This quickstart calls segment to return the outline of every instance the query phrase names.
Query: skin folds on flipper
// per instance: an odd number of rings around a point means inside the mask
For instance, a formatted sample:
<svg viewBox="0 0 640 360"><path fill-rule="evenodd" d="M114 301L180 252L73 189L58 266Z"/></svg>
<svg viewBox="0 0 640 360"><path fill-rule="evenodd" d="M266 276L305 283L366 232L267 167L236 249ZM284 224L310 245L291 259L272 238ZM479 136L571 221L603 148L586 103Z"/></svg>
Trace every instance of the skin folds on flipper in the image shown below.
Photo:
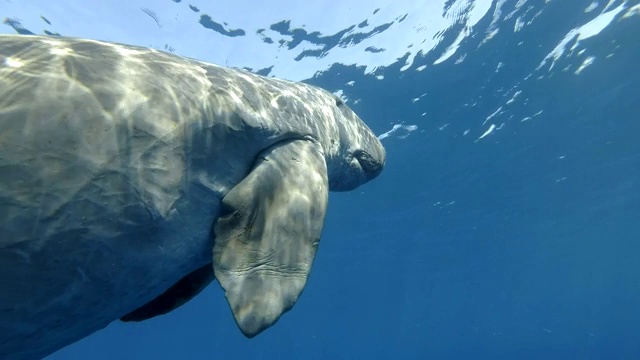
<svg viewBox="0 0 640 360"><path fill-rule="evenodd" d="M274 145L262 153L250 173L223 198L223 211L215 226L215 243L213 251L213 260L215 275L225 292L238 326L246 336L253 337L276 322L282 314L292 308L305 286L317 249L324 221L328 197L328 185L325 161L320 147L311 140L296 140Z"/></svg>

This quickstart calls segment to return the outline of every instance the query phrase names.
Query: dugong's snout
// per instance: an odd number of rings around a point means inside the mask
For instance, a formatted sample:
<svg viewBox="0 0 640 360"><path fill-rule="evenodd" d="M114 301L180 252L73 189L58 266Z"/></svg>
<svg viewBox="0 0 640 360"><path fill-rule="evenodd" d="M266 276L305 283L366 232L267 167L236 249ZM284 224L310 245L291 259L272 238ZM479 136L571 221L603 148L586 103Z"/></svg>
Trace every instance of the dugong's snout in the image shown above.
<svg viewBox="0 0 640 360"><path fill-rule="evenodd" d="M382 171L385 165L386 159L386 151L380 140L375 135L362 121L361 123L360 140L357 146L352 150L353 157L357 162L364 176L363 183L365 183L376 178Z"/></svg>
<svg viewBox="0 0 640 360"><path fill-rule="evenodd" d="M350 191L379 176L385 166L386 158L386 152L380 140L353 110L344 104L339 98L335 97L337 105L336 120L340 133L340 152L333 158L329 167L329 185L331 191Z"/></svg>
<svg viewBox="0 0 640 360"><path fill-rule="evenodd" d="M385 149L377 138L371 133L371 140L362 143L348 151L347 155L343 157L336 167L329 170L329 186L331 190L339 192L350 191L376 178L383 171L386 160L386 156Z"/></svg>
<svg viewBox="0 0 640 360"><path fill-rule="evenodd" d="M382 171L384 167L386 159L386 154L384 149L381 144L378 146L374 146L374 150L370 152L363 150L356 150L354 153L354 157L358 162L363 171L367 181L375 179Z"/></svg>

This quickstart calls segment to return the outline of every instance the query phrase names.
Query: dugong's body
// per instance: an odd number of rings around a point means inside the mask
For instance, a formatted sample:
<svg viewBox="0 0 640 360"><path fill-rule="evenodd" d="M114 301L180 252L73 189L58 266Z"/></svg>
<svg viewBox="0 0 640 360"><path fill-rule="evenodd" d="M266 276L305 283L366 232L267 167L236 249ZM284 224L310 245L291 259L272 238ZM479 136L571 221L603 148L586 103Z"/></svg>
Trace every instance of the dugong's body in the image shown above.
<svg viewBox="0 0 640 360"><path fill-rule="evenodd" d="M349 190L379 175L386 157L382 145L363 122L333 94L309 85L262 77L149 49L90 40L53 37L0 35L0 359L41 358L118 320L138 321L165 313L187 301L215 278L221 283L240 329L250 338L268 327L294 305L306 282L321 233L329 190Z"/></svg>

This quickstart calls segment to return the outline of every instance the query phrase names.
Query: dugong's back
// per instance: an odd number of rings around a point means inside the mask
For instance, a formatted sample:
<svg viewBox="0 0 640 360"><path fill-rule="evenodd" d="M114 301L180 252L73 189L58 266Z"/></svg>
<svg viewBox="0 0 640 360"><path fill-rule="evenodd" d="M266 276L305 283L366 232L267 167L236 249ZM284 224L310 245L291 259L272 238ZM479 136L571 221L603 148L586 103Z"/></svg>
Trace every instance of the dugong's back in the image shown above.
<svg viewBox="0 0 640 360"><path fill-rule="evenodd" d="M147 71L155 64L147 63L134 66L137 58L121 56L119 48L99 47L86 40L60 46L51 46L42 41L29 41L28 37L0 36L0 218L3 227L0 234L1 258L19 256L22 251L40 250L52 241L63 245L74 239L75 244L68 244L70 252L90 232L92 237L117 238L120 234L130 234L151 223L176 201L184 172L184 127L181 121L187 112L179 106L188 107L194 101L175 91L176 87L150 77L142 79L136 72ZM166 70L158 63L158 70Z"/></svg>
<svg viewBox="0 0 640 360"><path fill-rule="evenodd" d="M211 245L204 242L218 204L210 201L201 218L185 219L168 224L170 213L184 198L186 148L198 144L185 144L185 133L189 131L188 121L201 115L196 113L208 87L204 84L190 81L189 70L180 67L180 60L161 62L166 54L157 53L156 62L146 62L119 52L136 50L93 44L90 40L66 42L64 46L50 46L45 43L56 39L35 41L17 36L0 36L0 280L0 358L42 357L60 346L105 326L119 316L149 299L136 298L136 290L147 287L146 294L165 288L190 269L178 269L169 260L152 279L152 261L171 256L197 267L210 260ZM170 224L174 233L186 227L183 237L188 246L171 244L167 229ZM175 74L175 81L147 76L155 69L164 74ZM77 321L89 313L96 315L92 321ZM153 244L139 239L154 239ZM196 222L204 229L198 233Z"/></svg>

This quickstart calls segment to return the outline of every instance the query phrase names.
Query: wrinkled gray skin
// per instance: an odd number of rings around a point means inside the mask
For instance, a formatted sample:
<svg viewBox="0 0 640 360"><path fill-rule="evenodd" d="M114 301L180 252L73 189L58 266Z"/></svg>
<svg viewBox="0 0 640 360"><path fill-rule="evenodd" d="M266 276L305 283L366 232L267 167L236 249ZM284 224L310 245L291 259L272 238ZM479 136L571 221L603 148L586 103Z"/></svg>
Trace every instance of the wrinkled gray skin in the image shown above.
<svg viewBox="0 0 640 360"><path fill-rule="evenodd" d="M386 160L383 147L366 125L336 97L321 89L304 84L263 77L144 48L88 40L53 37L0 35L0 359L39 359L106 326L114 320L139 321L170 311L196 295L216 277L224 290L237 324L249 338L266 329L295 304L306 282L322 231L329 190L348 191L378 176Z"/></svg>

